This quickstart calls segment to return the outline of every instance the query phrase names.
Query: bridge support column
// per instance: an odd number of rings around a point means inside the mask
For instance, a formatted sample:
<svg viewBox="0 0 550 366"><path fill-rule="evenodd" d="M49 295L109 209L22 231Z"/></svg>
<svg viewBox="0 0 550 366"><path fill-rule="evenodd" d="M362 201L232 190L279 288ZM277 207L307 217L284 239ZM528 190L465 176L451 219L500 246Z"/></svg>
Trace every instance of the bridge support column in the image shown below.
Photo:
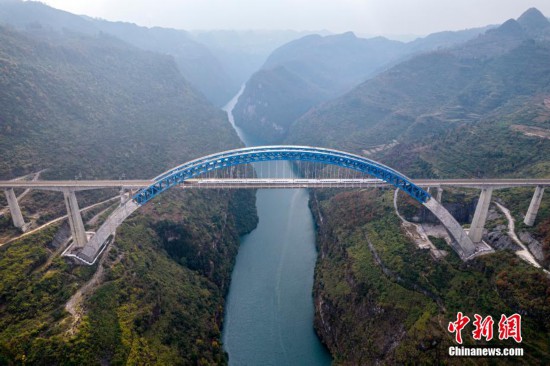
<svg viewBox="0 0 550 366"><path fill-rule="evenodd" d="M441 203L442 201L443 188L439 187L437 187L437 191L436 200Z"/></svg>
<svg viewBox="0 0 550 366"><path fill-rule="evenodd" d="M537 186L533 196L528 210L525 216L524 223L528 226L533 226L534 222L535 222L538 211L543 195L544 191L544 187L540 186Z"/></svg>
<svg viewBox="0 0 550 366"><path fill-rule="evenodd" d="M464 261L471 257L476 251L476 246L465 232L462 227L450 213L444 208L442 204L432 197L422 204L429 209L440 221L454 240L452 244L453 248L461 258Z"/></svg>
<svg viewBox="0 0 550 366"><path fill-rule="evenodd" d="M120 193L120 205L124 205L130 198L130 192L129 192L125 190L121 190Z"/></svg>
<svg viewBox="0 0 550 366"><path fill-rule="evenodd" d="M492 193L493 188L483 188L481 191L472 222L469 233L471 240L476 243L481 242L485 223L487 218L489 206L491 201Z"/></svg>
<svg viewBox="0 0 550 366"><path fill-rule="evenodd" d="M23 231L25 231L25 224L24 219L22 215L18 201L13 188L5 189L5 194L7 199L10 212L14 226Z"/></svg>
<svg viewBox="0 0 550 366"><path fill-rule="evenodd" d="M87 239L86 234L75 193L74 191L68 190L63 191L63 192L71 231L75 248L82 248L87 243Z"/></svg>

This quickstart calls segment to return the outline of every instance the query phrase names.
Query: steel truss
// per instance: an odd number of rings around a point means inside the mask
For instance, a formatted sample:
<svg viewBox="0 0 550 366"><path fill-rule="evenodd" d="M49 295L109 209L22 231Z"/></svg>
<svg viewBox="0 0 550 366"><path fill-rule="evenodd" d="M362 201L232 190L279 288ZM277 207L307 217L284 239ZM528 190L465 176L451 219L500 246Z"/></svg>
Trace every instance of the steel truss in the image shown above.
<svg viewBox="0 0 550 366"><path fill-rule="evenodd" d="M404 191L420 203L424 203L431 197L429 193L417 186L406 176L382 164L358 155L331 149L303 146L263 146L259 147L244 148L226 151L210 155L185 163L166 172L153 179L154 183L147 187L140 190L132 198L139 206L144 204L169 188L181 184L186 180L196 177L207 172L237 165L270 161L296 161L315 162L342 167L360 172L382 180Z"/></svg>

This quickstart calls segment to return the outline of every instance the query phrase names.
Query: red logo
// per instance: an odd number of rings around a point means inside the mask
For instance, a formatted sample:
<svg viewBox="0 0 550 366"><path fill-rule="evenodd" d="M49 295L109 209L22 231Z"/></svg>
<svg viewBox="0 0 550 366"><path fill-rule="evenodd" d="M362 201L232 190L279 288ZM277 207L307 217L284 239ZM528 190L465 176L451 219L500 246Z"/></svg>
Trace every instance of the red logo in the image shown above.
<svg viewBox="0 0 550 366"><path fill-rule="evenodd" d="M501 340L512 338L518 343L522 342L521 329L521 315L516 313L508 317L502 313L498 326L499 338ZM483 338L487 341L493 340L493 331L494 321L491 315L484 318L480 315L474 313L475 320L472 322L475 328L472 333L473 339L476 340L480 340ZM461 312L458 312L456 321L448 323L448 331L451 333L455 333L455 339L458 344L463 344L462 331L470 321L470 318Z"/></svg>
<svg viewBox="0 0 550 366"><path fill-rule="evenodd" d="M457 343L462 344L462 337L461 332L464 327L469 323L470 319L469 317L465 316L463 316L462 312L458 312L457 315L457 320L454 322L450 322L448 326L448 331L452 333L456 333L455 338Z"/></svg>
<svg viewBox="0 0 550 366"><path fill-rule="evenodd" d="M476 320L473 323L476 329L472 332L474 340L480 340L483 336L489 342L493 337L493 327L494 321L490 315L483 319L481 315L475 314L474 316Z"/></svg>
<svg viewBox="0 0 550 366"><path fill-rule="evenodd" d="M518 343L522 342L521 331L521 315L516 313L508 317L502 314L498 325L499 327L499 339L502 340L507 339L511 337Z"/></svg>

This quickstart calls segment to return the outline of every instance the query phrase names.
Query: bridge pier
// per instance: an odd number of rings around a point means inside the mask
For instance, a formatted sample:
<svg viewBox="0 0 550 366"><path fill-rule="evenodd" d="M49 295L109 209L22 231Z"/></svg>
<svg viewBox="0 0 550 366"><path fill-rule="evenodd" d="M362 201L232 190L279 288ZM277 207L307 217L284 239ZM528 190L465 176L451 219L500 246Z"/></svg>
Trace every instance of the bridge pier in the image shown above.
<svg viewBox="0 0 550 366"><path fill-rule="evenodd" d="M123 189L120 192L120 205L124 205L130 198L131 195L130 192Z"/></svg>
<svg viewBox="0 0 550 366"><path fill-rule="evenodd" d="M491 201L492 193L493 188L483 188L481 191L472 222L470 227L469 236L474 243L481 242L485 223L487 218L489 206Z"/></svg>
<svg viewBox="0 0 550 366"><path fill-rule="evenodd" d="M443 188L439 187L437 187L437 191L436 200L441 203L442 201Z"/></svg>
<svg viewBox="0 0 550 366"><path fill-rule="evenodd" d="M9 188L5 190L5 196L6 196L10 212L14 226L22 231L25 231L26 227L20 208L18 201L13 188Z"/></svg>
<svg viewBox="0 0 550 366"><path fill-rule="evenodd" d="M543 195L544 191L544 187L540 186L537 186L533 196L528 210L525 216L524 223L528 226L533 226L538 212Z"/></svg>
<svg viewBox="0 0 550 366"><path fill-rule="evenodd" d="M86 234L75 193L73 190L64 190L63 192L71 231L73 239L74 244L74 248L81 248L85 246L87 242Z"/></svg>

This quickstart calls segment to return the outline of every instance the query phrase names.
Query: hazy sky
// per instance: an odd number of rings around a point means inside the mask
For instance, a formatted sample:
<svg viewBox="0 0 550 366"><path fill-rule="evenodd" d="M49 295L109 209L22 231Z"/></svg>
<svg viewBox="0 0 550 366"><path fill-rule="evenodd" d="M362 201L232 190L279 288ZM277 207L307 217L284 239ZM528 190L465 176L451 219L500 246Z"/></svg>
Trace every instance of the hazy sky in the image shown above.
<svg viewBox="0 0 550 366"><path fill-rule="evenodd" d="M49 5L75 13L112 20L127 21L147 26L162 26L189 30L204 29L274 29L319 30L324 29L335 32L353 31L359 34L383 35L426 34L444 30L454 30L501 23L510 18L517 18L522 12L531 7L535 7L550 17L550 0L41 0Z"/></svg>

